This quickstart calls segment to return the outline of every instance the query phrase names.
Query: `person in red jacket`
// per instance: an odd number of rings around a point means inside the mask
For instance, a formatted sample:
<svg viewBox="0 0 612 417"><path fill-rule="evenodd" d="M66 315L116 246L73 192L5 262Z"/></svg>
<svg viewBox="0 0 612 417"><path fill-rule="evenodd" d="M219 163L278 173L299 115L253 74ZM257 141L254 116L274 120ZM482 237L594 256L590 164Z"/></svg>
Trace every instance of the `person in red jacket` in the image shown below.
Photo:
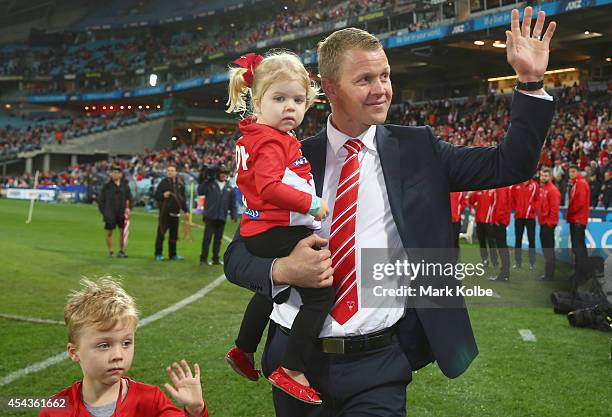
<svg viewBox="0 0 612 417"><path fill-rule="evenodd" d="M541 244L545 260L545 274L538 279L542 280L553 280L555 267L555 246L554 235L555 229L558 223L561 196L558 189L551 180L551 170L547 167L543 167L540 172L540 192L538 216L540 227L540 236Z"/></svg>
<svg viewBox="0 0 612 417"><path fill-rule="evenodd" d="M467 197L465 192L450 192L451 210L451 218L453 227L454 239L454 246L457 250L459 247L459 237L461 226L462 213L465 209L467 201Z"/></svg>
<svg viewBox="0 0 612 417"><path fill-rule="evenodd" d="M508 281L510 276L510 270L509 251L507 245L507 240L506 229L510 221L510 187L503 187L491 191L493 194L493 199L491 207L492 217L492 226L495 244L501 263L501 270L494 280L499 281Z"/></svg>
<svg viewBox="0 0 612 417"><path fill-rule="evenodd" d="M242 134L236 145L237 183L246 206L240 226L240 236L244 238L248 251L255 256L273 258L288 256L299 241L311 235L321 227L320 223L328 214L327 202L316 195L309 162L302 154L301 145L292 131L302 123L305 112L313 103L319 91L297 56L286 52L268 54L265 58L255 54L249 54L233 62L239 66L230 72L228 113L246 110L245 99L251 99L252 115L241 121L239 126ZM288 347L281 365L268 376L268 380L277 388L306 403L320 405L322 401L305 376L306 362L314 348L326 318L334 305L336 296L334 286L322 288L296 288L303 302L291 328ZM254 381L258 380L258 373L253 364L253 357L273 309L272 302L257 292L247 306L235 345L226 355L226 360L236 372ZM355 183L347 182L350 191Z"/></svg>
<svg viewBox="0 0 612 417"><path fill-rule="evenodd" d="M570 165L569 173L571 182L571 188L569 194L569 201L566 218L570 228L570 233L572 249L574 256L575 278L577 283L584 273L588 256L585 241L585 234L589 216L590 192L590 187L580 173L578 166L574 165Z"/></svg>
<svg viewBox="0 0 612 417"><path fill-rule="evenodd" d="M490 209L492 202L492 194L491 190L479 190L470 192L469 197L469 204L472 211L475 215L477 237L479 242L481 260L485 266L489 266L489 257L490 257L493 268L497 268L497 255L495 250L492 249L495 247L494 241L493 230L490 226L492 217L492 210L490 213Z"/></svg>
<svg viewBox="0 0 612 417"><path fill-rule="evenodd" d="M536 211L539 198L539 192L537 183L531 179L522 183L516 184L510 187L511 202L511 206L514 211L515 217L515 262L514 269L520 269L522 264L522 246L523 232L526 228L529 245L529 252L530 270L534 270L536 261L535 242L535 225Z"/></svg>
<svg viewBox="0 0 612 417"><path fill-rule="evenodd" d="M138 322L138 311L133 299L118 283L109 278L102 278L95 281L81 280L81 289L71 294L64 308L64 315L68 336L67 352L72 361L79 364L83 373L83 380L76 382L49 399L50 406L41 410L38 417L93 417L111 415L117 417L152 416L163 417L208 417L208 412L202 393L199 364L195 364L193 375L188 363L184 360L165 368L174 386L166 383L165 388L175 400L184 406L183 410L178 409L162 391L159 387L135 381L125 376L129 370L133 361L135 333Z"/></svg>

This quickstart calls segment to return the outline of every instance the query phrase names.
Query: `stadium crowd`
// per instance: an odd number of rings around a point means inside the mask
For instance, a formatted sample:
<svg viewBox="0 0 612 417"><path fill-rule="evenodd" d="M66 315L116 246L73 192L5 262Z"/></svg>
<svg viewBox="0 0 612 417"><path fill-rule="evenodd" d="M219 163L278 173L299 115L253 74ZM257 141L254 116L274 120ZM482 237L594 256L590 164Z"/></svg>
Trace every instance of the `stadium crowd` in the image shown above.
<svg viewBox="0 0 612 417"><path fill-rule="evenodd" d="M78 116L68 115L64 117L49 119L31 120L23 119L19 121L26 124L21 126L7 124L0 126L0 161L8 159L16 158L19 153L36 150L47 144L62 144L66 141L86 135L136 124L162 116L163 112L152 113L136 112L116 112Z"/></svg>
<svg viewBox="0 0 612 417"><path fill-rule="evenodd" d="M89 199L93 199L100 189L108 181L112 164L118 164L135 191L137 203L143 204L149 201L155 186L165 176L169 162L177 165L184 178L189 181L199 181L206 168L224 165L232 170L234 164L233 139L227 136L207 135L206 139L201 136L197 138L194 145L184 145L174 149L163 149L158 151L146 150L141 154L135 156L130 159L110 160L104 160L93 163L77 164L60 171L40 172L39 177L39 185L43 187L54 186L83 185L89 186ZM20 176L9 176L2 181L2 187L31 188L34 182L34 175L24 174Z"/></svg>
<svg viewBox="0 0 612 417"><path fill-rule="evenodd" d="M590 91L584 87L573 86L560 91L557 112L541 157L541 165L551 167L554 184L561 190L562 204L566 203L569 180L569 166L575 163L583 172L591 190L591 207L612 207L612 164L609 159L612 152L612 127L609 120L611 91ZM394 105L389 114L389 122L404 125L430 125L438 136L454 144L469 146L494 146L498 144L509 124L510 97L490 95L484 98L471 98L466 101L445 100L415 105L404 103ZM163 176L169 160L175 162L181 172L185 172L197 180L203 167L223 164L232 170L233 166L234 136L230 135L210 135L197 137L194 144L156 151L147 151L128 160L119 161L123 169L136 181L150 181ZM93 164L79 164L60 172L42 173L41 184L50 185L89 184L100 182L95 179L101 175L105 180L111 161L103 161ZM299 138L305 138L314 134L323 127L328 112L311 108L297 132ZM26 174L18 177L8 177L1 183L6 187L31 187L32 177Z"/></svg>
<svg viewBox="0 0 612 417"><path fill-rule="evenodd" d="M221 64L202 66L193 65L202 62L202 57L221 53L232 54L260 41L288 34L324 23L332 23L352 17L363 15L388 8L402 6L406 1L386 2L379 0L346 0L340 3L330 0L320 0L316 3L304 3L283 11L267 20L254 19L221 26L210 23L196 25L189 29L178 30L174 27L160 27L148 36L125 35L116 38L97 40L78 33L66 34L68 41L54 47L34 47L27 45L11 45L0 49L0 76L22 76L26 79L51 80L69 74L75 77L76 86L71 86L67 83L62 86L44 82L25 83L23 87L30 93L67 92L75 87L95 90L133 86L139 78L136 74L145 69L150 71L161 66L171 70L171 79L199 76L207 76L225 69ZM441 18L430 5L420 5L423 11L418 19L400 19L391 25L393 30L418 31L429 27ZM300 43L295 49L301 53L314 45Z"/></svg>

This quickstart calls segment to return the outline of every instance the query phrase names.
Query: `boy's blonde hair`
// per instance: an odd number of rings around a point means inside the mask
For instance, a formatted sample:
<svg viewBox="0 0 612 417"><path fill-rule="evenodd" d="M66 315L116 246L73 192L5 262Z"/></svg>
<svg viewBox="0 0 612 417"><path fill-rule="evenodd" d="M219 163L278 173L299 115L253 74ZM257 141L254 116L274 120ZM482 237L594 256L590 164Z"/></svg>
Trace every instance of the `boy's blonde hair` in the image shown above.
<svg viewBox="0 0 612 417"><path fill-rule="evenodd" d="M311 80L307 71L297 55L289 51L269 52L255 70L253 76L253 84L249 88L243 76L248 70L240 67L230 69L227 109L227 113L242 112L253 112L253 100L260 100L273 82L297 80L302 83L306 92L306 109L310 108L319 94L319 89L315 82Z"/></svg>
<svg viewBox="0 0 612 417"><path fill-rule="evenodd" d="M136 327L138 323L138 311L133 298L125 292L118 282L109 277L103 277L93 281L84 278L80 281L81 289L72 292L68 298L64 310L64 318L68 333L68 341L75 344L83 327L89 326L101 331L113 329L119 323L126 321Z"/></svg>
<svg viewBox="0 0 612 417"><path fill-rule="evenodd" d="M374 50L383 49L380 41L373 35L366 31L352 27L339 30L331 34L318 44L318 66L321 79L325 79L334 82L339 81L340 69L343 60L342 57L347 50L354 49L361 49L370 51Z"/></svg>

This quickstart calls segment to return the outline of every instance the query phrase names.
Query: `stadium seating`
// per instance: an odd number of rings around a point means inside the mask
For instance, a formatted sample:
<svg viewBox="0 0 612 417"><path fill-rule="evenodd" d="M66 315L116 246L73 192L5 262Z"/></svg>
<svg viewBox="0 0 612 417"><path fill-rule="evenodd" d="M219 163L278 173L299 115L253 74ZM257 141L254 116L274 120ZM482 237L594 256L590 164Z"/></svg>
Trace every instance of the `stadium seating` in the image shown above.
<svg viewBox="0 0 612 417"><path fill-rule="evenodd" d="M599 191L606 186L605 173L612 170L609 156L612 152L612 140L608 117L610 105L610 90L589 90L578 87L560 89L557 93L559 97L558 110L542 153L541 164L553 167L553 176L562 193L567 193L568 163L576 163L588 172L587 179L597 197L593 202L594 206L610 204ZM444 100L417 104L403 103L394 105L389 114L389 122L404 125L431 125L438 136L454 144L469 146L494 146L500 142L509 125L510 96L492 96L457 100ZM167 162L173 160L183 170L197 176L201 166L223 164L233 168L233 135L214 137L197 137L194 145L156 151L148 151L124 163L124 168L137 178L155 178L164 172ZM74 183L81 184L89 182L88 176L92 169L96 172L105 172L109 165L109 160L97 164L66 168L64 172L46 174L50 184ZM134 116L121 115L114 119L73 120L68 132L90 132L95 129L108 129L134 121ZM326 111L310 110L298 130L298 137L303 138L313 135L324 126L328 115ZM31 186L31 177L27 176L5 179L4 186ZM39 141L50 134L44 126L35 130ZM32 146L30 141L21 139L20 146ZM588 141L592 143L587 152L583 149ZM152 117L140 114L140 118Z"/></svg>
<svg viewBox="0 0 612 417"><path fill-rule="evenodd" d="M95 115L58 117L51 119L26 119L11 117L0 118L0 161L17 158L19 153L37 150L46 144L61 143L88 135L132 125L163 117L168 114L163 111L149 113L135 112L121 112Z"/></svg>
<svg viewBox="0 0 612 417"><path fill-rule="evenodd" d="M169 69L173 79L178 80L196 76L207 76L223 71L227 62L198 65L204 56L222 53L231 56L248 47L255 49L258 42L284 35L327 22L335 22L352 17L390 8L389 4L381 0L346 0L340 3L329 0L322 0L314 4L310 3L270 16L268 20L240 21L229 29L209 20L204 24L194 24L192 28L160 27L147 36L126 31L113 34L111 39L95 40L78 33L72 33L72 44L53 47L32 47L28 45L10 45L0 49L0 76L22 76L26 79L45 79L62 81L66 75L75 79L74 87L51 82L43 83L39 82L22 86L30 93L61 93L85 90L89 91L106 90L119 87L139 87L147 82L134 74L150 73L155 68L163 67ZM184 7L188 9L192 1L184 0L170 3L158 1L128 3L116 8L105 7L104 10L115 10L109 14L103 11L101 16L91 21L101 22L118 17L126 10L137 10L124 17L129 21L139 18L138 10L142 9L159 16L168 16ZM436 24L435 15L430 12L416 23L394 24L394 28L406 31L418 31ZM300 53L315 46L313 42L305 42L299 48L291 48Z"/></svg>

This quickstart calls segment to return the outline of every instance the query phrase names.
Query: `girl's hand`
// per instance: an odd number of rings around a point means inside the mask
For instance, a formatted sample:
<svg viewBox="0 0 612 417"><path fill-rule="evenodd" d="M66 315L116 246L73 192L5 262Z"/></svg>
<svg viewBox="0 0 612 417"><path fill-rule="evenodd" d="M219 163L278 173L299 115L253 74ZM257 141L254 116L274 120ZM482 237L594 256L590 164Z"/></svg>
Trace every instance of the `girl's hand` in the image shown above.
<svg viewBox="0 0 612 417"><path fill-rule="evenodd" d="M323 220L328 216L329 212L328 204L327 203L325 199L321 198L320 199L320 208L318 213L314 216L315 220L319 221Z"/></svg>

